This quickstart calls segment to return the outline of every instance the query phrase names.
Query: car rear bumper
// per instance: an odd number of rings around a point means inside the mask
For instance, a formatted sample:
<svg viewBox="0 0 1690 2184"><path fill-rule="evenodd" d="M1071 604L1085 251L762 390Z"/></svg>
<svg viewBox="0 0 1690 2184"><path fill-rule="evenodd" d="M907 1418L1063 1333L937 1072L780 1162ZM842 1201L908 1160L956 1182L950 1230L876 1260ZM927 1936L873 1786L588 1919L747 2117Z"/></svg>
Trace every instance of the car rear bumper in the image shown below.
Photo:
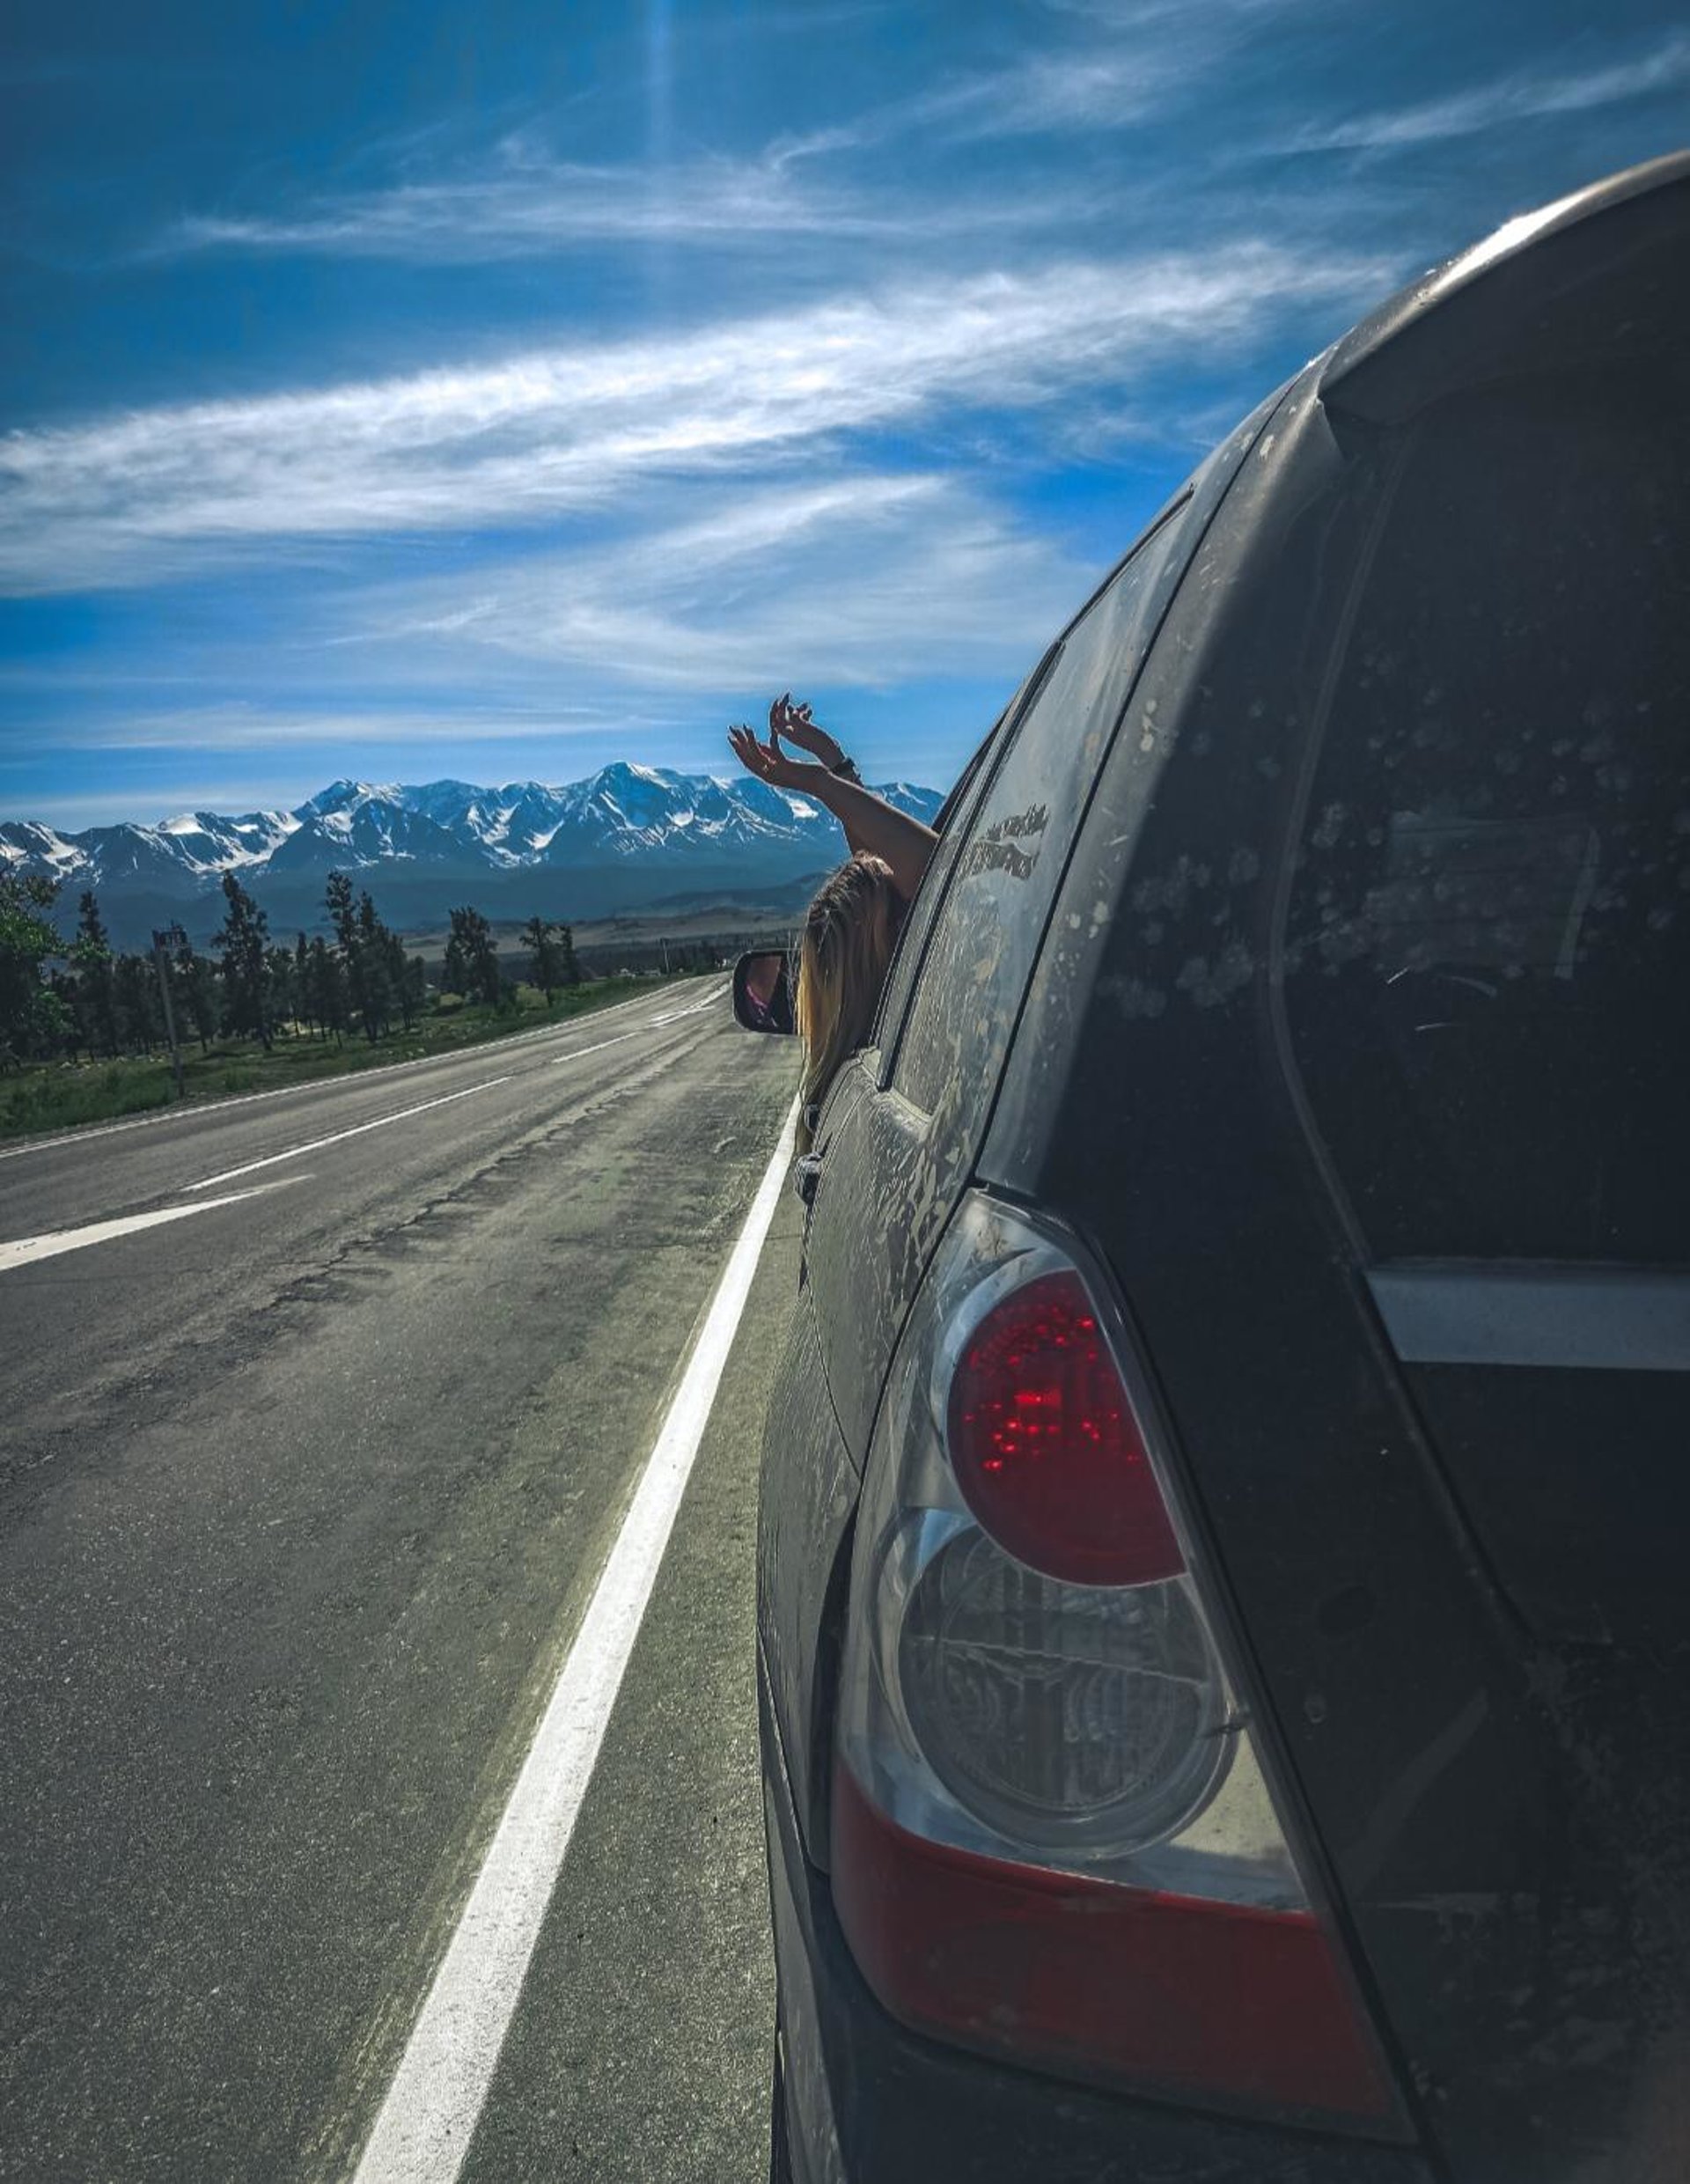
<svg viewBox="0 0 1690 2184"><path fill-rule="evenodd" d="M763 1783L780 2016L787 2142L796 2184L930 2184L936 2176L964 2176L979 2184L1121 2184L1142 2176L1163 2184L1434 2184L1435 2173L1415 2152L1244 2124L1151 2103L1107 2096L1048 2077L994 2065L911 2033L883 2011L860 1975L835 1918L827 1879L803 1855L783 1752L772 1721L760 1658Z"/></svg>

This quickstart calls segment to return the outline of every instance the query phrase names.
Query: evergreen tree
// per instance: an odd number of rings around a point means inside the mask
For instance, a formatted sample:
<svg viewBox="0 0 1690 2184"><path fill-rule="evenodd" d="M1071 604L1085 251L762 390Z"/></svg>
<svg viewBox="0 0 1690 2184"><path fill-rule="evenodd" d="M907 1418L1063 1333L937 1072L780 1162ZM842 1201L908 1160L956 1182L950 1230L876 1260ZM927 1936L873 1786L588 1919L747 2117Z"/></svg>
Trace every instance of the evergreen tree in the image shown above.
<svg viewBox="0 0 1690 2184"><path fill-rule="evenodd" d="M326 1034L333 1031L338 1046L349 1023L349 996L343 963L320 936L311 943L309 983L312 1009Z"/></svg>
<svg viewBox="0 0 1690 2184"><path fill-rule="evenodd" d="M309 1033L317 1028L311 975L310 947L304 930L298 933L294 955L294 988L298 1006Z"/></svg>
<svg viewBox="0 0 1690 2184"><path fill-rule="evenodd" d="M499 1003L501 982L496 952L488 921L479 910L467 907L450 910L451 930L445 953L447 983L467 999L495 1006Z"/></svg>
<svg viewBox="0 0 1690 2184"><path fill-rule="evenodd" d="M8 1064L50 1049L64 1029L62 1006L44 979L43 966L47 959L64 952L63 939L42 912L52 908L59 883L42 878L18 879L0 873L0 1062Z"/></svg>
<svg viewBox="0 0 1690 2184"><path fill-rule="evenodd" d="M151 957L125 952L114 960L114 981L115 1014L122 1043L132 1054L151 1054L161 1035L161 1013L156 971Z"/></svg>
<svg viewBox="0 0 1690 2184"><path fill-rule="evenodd" d="M326 906L335 937L342 971L352 1012L364 1023L367 1037L373 1039L366 1000L364 970L356 908L350 878L343 872L330 871L326 885Z"/></svg>
<svg viewBox="0 0 1690 2184"><path fill-rule="evenodd" d="M400 937L385 930L386 963L390 989L396 998L406 1030L409 1031L426 1005L426 974L422 957L406 953Z"/></svg>
<svg viewBox="0 0 1690 2184"><path fill-rule="evenodd" d="M394 1004L390 962L392 937L377 915L371 896L366 889L360 897L356 920L358 956L363 979L363 1009L366 1035L372 1042L387 1031Z"/></svg>
<svg viewBox="0 0 1690 2184"><path fill-rule="evenodd" d="M88 1027L91 1054L95 1033L114 1058L119 1049L114 954L94 891L87 891L80 898L77 931L70 953L77 970L77 988Z"/></svg>
<svg viewBox="0 0 1690 2184"><path fill-rule="evenodd" d="M302 1004L295 982L295 952L283 944L268 948L266 954L269 1002L273 1022L296 1027Z"/></svg>
<svg viewBox="0 0 1690 2184"><path fill-rule="evenodd" d="M348 875L333 870L327 876L326 886L326 905L337 943L344 957L356 947L356 922L351 879Z"/></svg>
<svg viewBox="0 0 1690 2184"><path fill-rule="evenodd" d="M400 977L400 989L408 1029L415 1018L422 1014L428 1006L428 990L425 961L420 954L403 954L401 950L402 972Z"/></svg>
<svg viewBox="0 0 1690 2184"><path fill-rule="evenodd" d="M524 928L521 936L531 950L530 979L543 991L548 1009L552 1004L556 992L567 982L562 947L555 926L535 915Z"/></svg>
<svg viewBox="0 0 1690 2184"><path fill-rule="evenodd" d="M67 1056L76 1062L83 1048L86 1047L91 1061L94 1058L95 1048L88 1010L77 980L68 973L54 968L47 973L47 993L49 1010L57 1012L61 1023L57 1036Z"/></svg>
<svg viewBox="0 0 1690 2184"><path fill-rule="evenodd" d="M183 1012L201 1043L202 1053L209 1051L210 1041L218 1029L222 1010L217 967L209 959L195 954L191 943L185 940L178 948L174 960L175 990L180 996Z"/></svg>
<svg viewBox="0 0 1690 2184"><path fill-rule="evenodd" d="M448 937L444 953L443 975L446 990L467 999L469 991L470 977L467 956L459 935L454 919L453 926Z"/></svg>
<svg viewBox="0 0 1690 2184"><path fill-rule="evenodd" d="M227 1010L231 1027L242 1035L256 1036L268 1053L272 1045L268 994L268 918L230 871L224 872L221 886L228 906L224 924L212 944L221 952Z"/></svg>
<svg viewBox="0 0 1690 2184"><path fill-rule="evenodd" d="M583 982L584 974L577 956L571 925L566 923L560 926L562 975L564 983L572 987Z"/></svg>
<svg viewBox="0 0 1690 2184"><path fill-rule="evenodd" d="M341 952L341 969L352 1013L363 1025L368 1041L377 1036L369 1026L369 1004L364 994L364 951L358 937L358 908L351 898L351 881L345 871L331 871L323 896L334 930L334 943Z"/></svg>

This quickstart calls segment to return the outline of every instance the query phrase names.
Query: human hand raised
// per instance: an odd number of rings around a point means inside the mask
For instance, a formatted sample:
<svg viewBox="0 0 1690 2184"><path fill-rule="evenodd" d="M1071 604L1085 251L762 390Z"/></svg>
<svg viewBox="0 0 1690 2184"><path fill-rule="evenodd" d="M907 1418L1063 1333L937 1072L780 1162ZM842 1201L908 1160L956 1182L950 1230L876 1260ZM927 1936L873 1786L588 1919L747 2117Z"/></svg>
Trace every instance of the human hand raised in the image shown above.
<svg viewBox="0 0 1690 2184"><path fill-rule="evenodd" d="M768 717L771 739L777 741L783 736L819 760L823 766L831 769L841 762L844 754L837 740L813 721L810 704L794 704L790 691L771 702Z"/></svg>
<svg viewBox="0 0 1690 2184"><path fill-rule="evenodd" d="M793 760L780 747L781 731L772 726L768 743L761 743L749 724L733 724L728 731L730 744L743 765L756 777L771 784L800 789L813 782L819 770L816 767Z"/></svg>

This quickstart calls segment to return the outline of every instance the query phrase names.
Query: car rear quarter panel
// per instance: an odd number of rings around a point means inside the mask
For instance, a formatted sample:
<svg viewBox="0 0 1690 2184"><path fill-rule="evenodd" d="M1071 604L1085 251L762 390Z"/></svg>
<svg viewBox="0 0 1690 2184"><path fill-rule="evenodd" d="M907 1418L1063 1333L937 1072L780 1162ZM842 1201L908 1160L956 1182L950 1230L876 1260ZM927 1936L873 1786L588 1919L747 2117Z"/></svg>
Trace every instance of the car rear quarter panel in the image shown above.
<svg viewBox="0 0 1690 2184"><path fill-rule="evenodd" d="M827 1864L828 1761L841 1591L849 1577L850 1534L860 1484L829 1400L809 1287L801 1288L789 1326L766 1425L758 1522L758 1641L768 1699L807 1857L823 1868Z"/></svg>
<svg viewBox="0 0 1690 2184"><path fill-rule="evenodd" d="M980 1166L986 1179L1067 1217L1104 1258L1143 1343L1177 1437L1187 1492L1245 1648L1245 1675L1287 1768L1304 1842L1317 1848L1358 1952L1359 1968L1430 2129L1462 2184L1632 2184L1686 2173L1686 2041L1678 1989L1682 1891L1665 1865L1642 1871L1603 1775L1617 1725L1611 1680L1586 1657L1536 1644L1506 1609L1406 1393L1280 1063L1272 941L1300 778L1390 450L1361 436L1341 447L1304 381L1272 421L1187 577L1145 672L1059 899Z"/></svg>

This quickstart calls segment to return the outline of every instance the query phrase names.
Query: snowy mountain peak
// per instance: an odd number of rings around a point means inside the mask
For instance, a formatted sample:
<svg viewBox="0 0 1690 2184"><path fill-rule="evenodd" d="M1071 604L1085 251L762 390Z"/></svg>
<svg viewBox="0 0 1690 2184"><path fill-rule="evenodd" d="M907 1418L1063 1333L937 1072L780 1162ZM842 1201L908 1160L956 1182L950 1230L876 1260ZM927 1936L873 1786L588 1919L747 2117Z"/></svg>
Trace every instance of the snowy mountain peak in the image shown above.
<svg viewBox="0 0 1690 2184"><path fill-rule="evenodd" d="M295 809L297 817L305 820L353 808L370 800L400 801L408 792L398 784L374 784L342 777Z"/></svg>
<svg viewBox="0 0 1690 2184"><path fill-rule="evenodd" d="M402 889L407 917L437 922L455 901L495 906L509 894L530 916L537 904L576 916L594 900L629 904L699 886L761 886L821 871L845 855L841 830L815 800L747 776L691 775L620 761L575 783L512 783L496 789L449 779L408 786L339 779L290 812L258 812L233 817L204 811L178 813L151 827L126 823L69 834L28 820L0 824L0 870L60 880L70 893L95 888L114 930L176 916L215 923L222 874L235 870L279 922L317 923L327 871L347 870L374 891ZM904 809L930 821L942 800L937 791L900 783L880 791Z"/></svg>

